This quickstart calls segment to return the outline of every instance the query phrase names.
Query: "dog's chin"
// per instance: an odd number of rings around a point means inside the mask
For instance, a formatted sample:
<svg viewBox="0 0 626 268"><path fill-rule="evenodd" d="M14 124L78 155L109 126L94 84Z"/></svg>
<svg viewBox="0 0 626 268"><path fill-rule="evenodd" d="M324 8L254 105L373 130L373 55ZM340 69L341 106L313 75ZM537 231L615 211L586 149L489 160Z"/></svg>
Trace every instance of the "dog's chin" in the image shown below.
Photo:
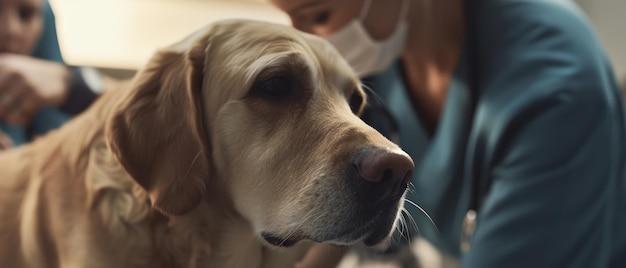
<svg viewBox="0 0 626 268"><path fill-rule="evenodd" d="M376 215L372 218L364 222L357 224L344 225L342 228L337 225L324 228L315 235L306 235L301 233L287 236L265 231L260 233L261 238L271 245L279 247L290 247L302 240L310 240L314 242L344 246L351 245L361 242L367 246L379 250L385 250L388 246L391 239L391 235L397 220L399 207L393 205L378 211L385 211Z"/></svg>
<svg viewBox="0 0 626 268"><path fill-rule="evenodd" d="M358 228L352 232L334 237L322 236L323 237L294 236L284 237L267 232L261 232L260 237L271 245L279 247L292 247L300 241L303 240L310 240L314 242L345 246L363 242L365 245L374 249L382 250L386 249L389 244L391 236L391 232L396 218L387 218L385 219L379 219L371 222L367 228Z"/></svg>
<svg viewBox="0 0 626 268"><path fill-rule="evenodd" d="M363 242L366 246L374 248L384 248L389 244L393 230L397 221L398 215L397 213L398 209L395 205L382 209L383 213L379 214L368 221L362 223L357 226L345 226L338 236L337 234L338 239L334 239L328 242L332 244L345 245L350 245L359 242Z"/></svg>
<svg viewBox="0 0 626 268"><path fill-rule="evenodd" d="M391 229L384 228L380 228L377 230L375 230L370 234L363 240L363 243L367 246L377 250L384 250L389 246L391 239Z"/></svg>
<svg viewBox="0 0 626 268"><path fill-rule="evenodd" d="M302 240L310 240L319 243L323 243L341 246L352 245L357 243L361 241L366 245L376 250L383 251L388 248L391 240L391 231L386 235L380 235L380 233L375 232L371 234L360 239L348 240L338 240L320 241L315 239L297 238L288 238L288 239L275 236L269 233L262 233L261 236L266 242L273 246L286 248L291 247L295 245Z"/></svg>
<svg viewBox="0 0 626 268"><path fill-rule="evenodd" d="M374 224L370 225L370 228L358 230L346 236L342 239L335 241L334 240L334 244L345 245L349 245L361 242L365 245L369 247L376 248L382 248L386 247L389 243L390 239L395 220L395 218L391 217L385 219L381 218L374 221Z"/></svg>

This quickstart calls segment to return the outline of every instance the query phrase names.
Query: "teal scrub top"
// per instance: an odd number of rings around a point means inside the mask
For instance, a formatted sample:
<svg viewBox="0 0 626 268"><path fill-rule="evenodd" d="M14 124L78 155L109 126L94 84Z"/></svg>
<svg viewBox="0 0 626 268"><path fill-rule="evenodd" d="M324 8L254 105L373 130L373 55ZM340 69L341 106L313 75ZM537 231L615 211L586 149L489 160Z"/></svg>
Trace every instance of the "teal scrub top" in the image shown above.
<svg viewBox="0 0 626 268"><path fill-rule="evenodd" d="M20 145L29 141L36 137L44 134L53 129L57 128L70 119L71 115L62 112L55 108L45 108L38 111L29 126L22 126L12 125L0 120L0 130L6 133L12 140L15 145ZM57 37L54 15L48 1L44 1L44 5L42 10L43 14L43 26L42 33L34 50L32 56L36 58L63 63Z"/></svg>
<svg viewBox="0 0 626 268"><path fill-rule="evenodd" d="M449 87L442 115L433 136L427 134L405 88L399 64L365 82L378 95L370 100L383 103L397 123L400 146L411 155L416 164L416 173L406 198L418 204L432 217L437 228L414 206L406 201L405 206L418 223L419 231L413 229L412 238L419 234L447 253L461 258L461 267L469 268L538 267L626 267L626 138L623 101L609 63L598 40L581 11L568 0L486 0L470 2L466 43ZM460 246L462 224L474 193L478 198L478 217L469 252L461 253ZM387 134L391 124L380 117L370 117L369 124Z"/></svg>

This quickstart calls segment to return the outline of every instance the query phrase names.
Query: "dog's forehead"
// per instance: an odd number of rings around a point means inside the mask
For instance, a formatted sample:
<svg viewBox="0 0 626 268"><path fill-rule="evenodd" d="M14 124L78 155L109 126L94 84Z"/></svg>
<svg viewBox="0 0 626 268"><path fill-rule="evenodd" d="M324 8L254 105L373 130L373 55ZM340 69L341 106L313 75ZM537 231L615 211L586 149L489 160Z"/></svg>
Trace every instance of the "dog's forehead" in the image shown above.
<svg viewBox="0 0 626 268"><path fill-rule="evenodd" d="M359 84L359 80L357 75L351 68L348 63L330 43L318 36L302 32L300 33L308 44L317 61L322 75L330 80L329 82L342 86Z"/></svg>
<svg viewBox="0 0 626 268"><path fill-rule="evenodd" d="M317 36L299 31L289 26L265 22L239 19L230 19L216 22L206 25L192 33L182 40L164 49L173 52L183 53L195 44L210 35L220 39L224 38L233 39L235 44L250 43L246 42L239 42L243 39L256 40L256 45L260 48L280 42L288 42L292 44L299 44L296 46L289 46L290 49L302 49L307 50L302 52L311 53L314 57L324 61L336 62L337 66L345 71L350 71L348 65L341 61L337 61L340 57L337 51L325 40ZM233 46L233 43L228 44Z"/></svg>
<svg viewBox="0 0 626 268"><path fill-rule="evenodd" d="M294 53L302 56L303 62L307 62L311 70L318 79L321 75L326 78L326 82L338 85L358 84L358 78L347 62L343 59L334 47L323 38L299 31L290 26L258 21L235 19L229 19L212 23L199 29L184 39L170 46L166 50L183 53L200 42L209 42L215 50L222 53L213 53L207 60L213 61L220 68L226 70L234 65L238 67L247 66L247 71L226 72L229 74L246 74L246 81L250 80L264 68L259 66L266 66L266 61L274 56Z"/></svg>

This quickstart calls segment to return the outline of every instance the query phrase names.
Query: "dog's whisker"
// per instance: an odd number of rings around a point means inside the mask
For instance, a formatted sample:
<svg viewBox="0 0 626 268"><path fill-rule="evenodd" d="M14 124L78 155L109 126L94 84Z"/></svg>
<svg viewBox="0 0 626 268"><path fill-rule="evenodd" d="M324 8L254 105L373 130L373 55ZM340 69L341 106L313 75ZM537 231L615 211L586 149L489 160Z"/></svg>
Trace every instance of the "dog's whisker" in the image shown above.
<svg viewBox="0 0 626 268"><path fill-rule="evenodd" d="M400 238L396 238L393 234L390 239L390 246L395 246L400 244L401 243L397 240L395 240Z"/></svg>
<svg viewBox="0 0 626 268"><path fill-rule="evenodd" d="M415 185L411 182L409 182L408 186L408 190L412 192L412 193L416 193L416 189Z"/></svg>
<svg viewBox="0 0 626 268"><path fill-rule="evenodd" d="M410 231L407 225L407 221L405 218L405 217L404 213L408 213L405 208L402 208L400 215L400 218L401 222L403 229L402 227L401 233L402 237L407 238L410 233Z"/></svg>
<svg viewBox="0 0 626 268"><path fill-rule="evenodd" d="M407 210L402 211L405 213L406 213L406 217L408 218L411 223L411 227L412 226L414 230L416 230L418 237L421 236L421 233L417 223L411 215L409 211ZM409 232L410 234L410 231Z"/></svg>
<svg viewBox="0 0 626 268"><path fill-rule="evenodd" d="M405 234L404 236L405 228L404 223L402 219L400 225L396 227L396 232L400 233L399 234L399 236L393 235L391 236L391 240L392 244L396 245L401 243L404 238L405 240Z"/></svg>
<svg viewBox="0 0 626 268"><path fill-rule="evenodd" d="M182 179L185 180L190 173L193 167L193 166L201 154L202 152L202 150L200 150L196 155L192 161L188 169Z"/></svg>
<svg viewBox="0 0 626 268"><path fill-rule="evenodd" d="M410 243L411 239L411 229L410 227L414 228L415 230L419 230L417 224L413 218L410 214L408 210L404 209L402 210L403 217L406 217L405 222L406 233L407 239Z"/></svg>
<svg viewBox="0 0 626 268"><path fill-rule="evenodd" d="M412 201L407 199L405 199L405 203L406 202L412 205L421 211L428 219L432 225L435 229L436 232L441 235L441 234L436 225L429 214L421 207Z"/></svg>
<svg viewBox="0 0 626 268"><path fill-rule="evenodd" d="M402 232L404 230L405 224L405 220L402 214L403 213L399 213L397 220L399 223L400 224L395 227L399 230L398 231ZM401 211L405 209L403 208L402 208Z"/></svg>
<svg viewBox="0 0 626 268"><path fill-rule="evenodd" d="M403 218L401 213L400 213L397 220L399 223L396 227L397 230L402 233L402 230L403 232L405 221L404 223L404 218Z"/></svg>
<svg viewBox="0 0 626 268"><path fill-rule="evenodd" d="M410 222L412 227L417 230L419 231L419 228L417 223L414 218L406 208L405 207L403 212L406 213L406 217L408 218Z"/></svg>
<svg viewBox="0 0 626 268"><path fill-rule="evenodd" d="M414 219L406 207L405 206L402 210L403 214L404 212L403 216L406 216L410 222L411 222L413 227L417 227L415 226L417 225Z"/></svg>
<svg viewBox="0 0 626 268"><path fill-rule="evenodd" d="M407 224L406 229L406 239L410 249L411 247L411 240L412 242L411 236L411 232ZM405 208L404 211L407 214L406 217L409 217L409 221L413 221L412 222L416 227L416 225L409 213ZM403 215L403 219L405 217L404 213Z"/></svg>

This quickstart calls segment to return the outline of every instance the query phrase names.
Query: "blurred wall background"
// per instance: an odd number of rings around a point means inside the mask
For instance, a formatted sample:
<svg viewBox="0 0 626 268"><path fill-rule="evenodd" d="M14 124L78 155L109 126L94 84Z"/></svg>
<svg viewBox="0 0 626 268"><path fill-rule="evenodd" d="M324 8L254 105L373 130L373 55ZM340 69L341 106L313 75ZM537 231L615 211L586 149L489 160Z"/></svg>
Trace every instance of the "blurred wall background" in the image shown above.
<svg viewBox="0 0 626 268"><path fill-rule="evenodd" d="M265 1L259 0L49 0L55 12L60 45L64 58L68 64L98 67L117 77L127 77L132 75L134 71L144 65L158 48L165 47L182 39L203 26L216 20L230 18L243 18L268 21L285 24L289 23L288 17Z"/></svg>
<svg viewBox="0 0 626 268"><path fill-rule="evenodd" d="M132 75L132 70L139 68L145 63L156 49L178 41L195 30L215 20L227 18L244 18L268 21L285 24L289 23L288 17L264 0L50 0L56 14L61 48L66 61L71 64L92 66L109 70L120 76ZM575 0L589 17L606 49L618 75L618 79L626 79L626 0Z"/></svg>
<svg viewBox="0 0 626 268"><path fill-rule="evenodd" d="M595 28L601 40L611 59L619 79L626 79L626 0L575 0L589 17Z"/></svg>

